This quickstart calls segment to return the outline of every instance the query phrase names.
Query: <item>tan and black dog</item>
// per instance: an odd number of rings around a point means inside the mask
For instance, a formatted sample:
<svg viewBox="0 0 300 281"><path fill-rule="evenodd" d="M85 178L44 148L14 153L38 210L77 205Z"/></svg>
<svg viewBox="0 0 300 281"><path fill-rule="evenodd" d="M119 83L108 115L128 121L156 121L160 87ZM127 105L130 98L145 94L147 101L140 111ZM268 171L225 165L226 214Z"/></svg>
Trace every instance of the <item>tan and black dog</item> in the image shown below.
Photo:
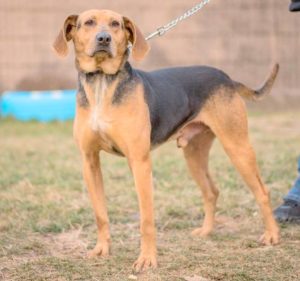
<svg viewBox="0 0 300 281"><path fill-rule="evenodd" d="M138 27L128 18L109 10L90 10L78 15L72 15L67 18L54 44L54 48L60 56L66 56L68 52L68 41L73 40L79 79L76 114L74 125L74 136L80 150L83 162L83 174L90 196L94 210L98 229L98 241L90 256L105 256L109 254L110 240L109 224L100 167L99 151L103 150L107 152L126 157L133 174L138 197L141 216L140 228L141 234L141 254L133 266L137 272L157 265L156 250L156 234L153 210L153 189L150 150L171 139L177 140L178 147L182 147L190 172L202 191L204 202L205 218L202 226L193 231L194 235L205 236L212 232L218 191L208 171L208 161L209 151L215 137L219 139L231 160L253 193L260 208L265 226L265 231L261 239L264 244L277 244L279 240L279 231L272 214L268 191L261 179L256 162L255 154L248 138L247 118L244 101L241 96L256 99L268 93L273 85L279 66L275 66L269 78L259 90L253 90L233 80L223 72L212 67L200 66L171 68L148 72L133 69L127 60L129 55L128 45L132 43L132 57L139 61L149 52L149 47Z"/></svg>

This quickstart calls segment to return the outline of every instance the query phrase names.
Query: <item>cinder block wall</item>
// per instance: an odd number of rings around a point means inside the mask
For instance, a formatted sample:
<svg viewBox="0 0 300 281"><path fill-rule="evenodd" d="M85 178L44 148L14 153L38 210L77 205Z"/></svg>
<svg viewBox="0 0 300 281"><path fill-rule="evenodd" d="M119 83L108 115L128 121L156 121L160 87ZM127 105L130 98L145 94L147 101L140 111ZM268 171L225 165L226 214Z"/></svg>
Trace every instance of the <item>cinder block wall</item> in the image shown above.
<svg viewBox="0 0 300 281"><path fill-rule="evenodd" d="M272 62L279 61L281 65L281 71L279 79L274 90L274 95L279 100L284 100L290 97L300 97L300 14L288 12L289 0L211 0L210 4L198 14L183 23L165 36L151 41L152 51L145 61L136 66L149 70L157 68L181 65L201 64L212 65L224 70L234 78L254 87L259 85L269 72ZM76 72L73 65L74 59L72 51L67 59L63 60L57 58L51 49L51 45L66 16L91 8L102 8L115 10L134 19L146 35L152 32L155 28L169 21L191 7L199 1L195 0L171 0L167 1L125 0L91 0L87 1L79 0L49 1L45 0L0 0L0 91L22 89L48 89L71 88L76 87Z"/></svg>

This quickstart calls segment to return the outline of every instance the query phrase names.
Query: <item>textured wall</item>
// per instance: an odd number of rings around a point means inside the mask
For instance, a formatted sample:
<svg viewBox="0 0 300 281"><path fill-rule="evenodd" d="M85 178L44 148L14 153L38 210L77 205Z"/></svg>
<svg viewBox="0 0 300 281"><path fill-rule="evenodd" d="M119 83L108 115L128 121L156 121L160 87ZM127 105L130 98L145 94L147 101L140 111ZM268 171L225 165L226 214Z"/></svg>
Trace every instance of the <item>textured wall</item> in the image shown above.
<svg viewBox="0 0 300 281"><path fill-rule="evenodd" d="M288 12L289 0L211 0L210 4L198 14L185 22L162 38L158 38L151 41L152 50L147 59L137 66L148 70L160 67L196 64L206 64L215 66L224 70L236 79L244 82L251 86L256 86L260 84L270 69L272 62L279 61L281 65L281 73L275 89L275 95L278 100L283 100L291 96L300 98L300 28L300 13L293 14ZM158 26L164 24L195 4L198 0L174 0L164 1L128 0L124 1L92 0L87 1L79 0L50 1L44 0L0 0L0 90L13 89L45 89L72 88L76 87L76 73L73 66L73 53L65 60L57 59L50 47L66 16L91 8L105 8L115 10L134 19L146 35L151 32Z"/></svg>

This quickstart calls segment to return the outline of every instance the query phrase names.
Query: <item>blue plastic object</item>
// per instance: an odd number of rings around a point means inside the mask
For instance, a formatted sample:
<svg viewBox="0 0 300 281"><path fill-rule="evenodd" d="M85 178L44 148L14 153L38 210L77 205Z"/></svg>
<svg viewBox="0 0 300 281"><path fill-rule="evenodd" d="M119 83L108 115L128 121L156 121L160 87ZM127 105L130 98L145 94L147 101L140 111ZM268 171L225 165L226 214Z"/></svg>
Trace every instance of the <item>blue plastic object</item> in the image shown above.
<svg viewBox="0 0 300 281"><path fill-rule="evenodd" d="M55 120L64 121L73 119L75 115L76 95L76 90L61 90L57 91L46 91L18 92L10 91L4 92L0 100L0 115L4 117L11 116L19 120L23 121L36 120L44 122L54 121Z"/></svg>

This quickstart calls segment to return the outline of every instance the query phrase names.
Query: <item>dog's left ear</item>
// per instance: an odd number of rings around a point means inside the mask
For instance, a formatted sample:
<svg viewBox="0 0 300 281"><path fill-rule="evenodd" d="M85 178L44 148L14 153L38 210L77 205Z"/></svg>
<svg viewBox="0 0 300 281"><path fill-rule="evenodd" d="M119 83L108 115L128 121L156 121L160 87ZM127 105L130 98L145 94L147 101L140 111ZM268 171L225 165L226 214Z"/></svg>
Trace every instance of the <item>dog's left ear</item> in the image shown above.
<svg viewBox="0 0 300 281"><path fill-rule="evenodd" d="M124 16L123 20L124 18L125 29L129 32L129 36L128 40L132 43L132 55L134 60L139 61L143 59L146 56L150 49L150 47L139 28L128 18Z"/></svg>
<svg viewBox="0 0 300 281"><path fill-rule="evenodd" d="M76 22L78 17L78 15L71 15L66 18L66 19L63 26L55 40L53 44L53 47L56 52L60 57L64 57L67 56L68 52L68 45L67 43L73 38L73 34L76 26Z"/></svg>

